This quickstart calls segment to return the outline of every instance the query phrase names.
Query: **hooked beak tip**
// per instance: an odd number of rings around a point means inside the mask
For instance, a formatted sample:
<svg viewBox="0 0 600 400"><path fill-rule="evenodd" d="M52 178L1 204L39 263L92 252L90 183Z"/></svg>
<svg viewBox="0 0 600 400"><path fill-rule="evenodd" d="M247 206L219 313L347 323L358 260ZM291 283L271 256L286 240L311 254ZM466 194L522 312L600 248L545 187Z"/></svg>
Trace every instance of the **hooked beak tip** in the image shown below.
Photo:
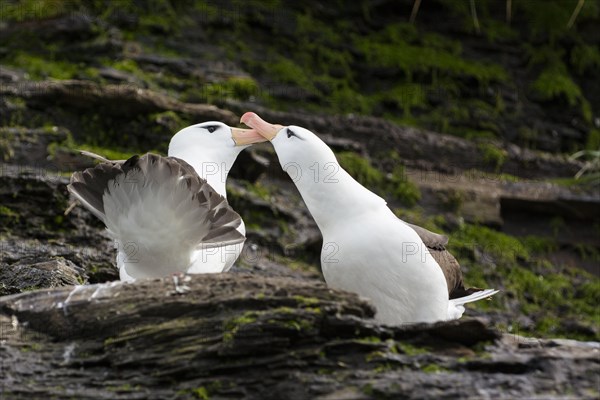
<svg viewBox="0 0 600 400"><path fill-rule="evenodd" d="M240 122L248 126L252 127L248 122L256 117L256 114L252 112L247 112L243 114L240 119Z"/></svg>

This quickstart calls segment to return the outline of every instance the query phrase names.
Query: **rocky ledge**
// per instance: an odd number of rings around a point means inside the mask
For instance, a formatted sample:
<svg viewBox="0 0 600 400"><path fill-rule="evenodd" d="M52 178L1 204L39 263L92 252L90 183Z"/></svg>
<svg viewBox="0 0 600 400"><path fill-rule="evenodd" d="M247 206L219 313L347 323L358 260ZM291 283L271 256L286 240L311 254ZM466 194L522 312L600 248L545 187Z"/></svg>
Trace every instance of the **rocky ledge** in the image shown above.
<svg viewBox="0 0 600 400"><path fill-rule="evenodd" d="M43 394L47 398L108 399L241 398L271 399L470 398L537 398L596 397L600 344L562 340L540 340L502 334L487 327L485 321L465 318L454 322L400 327L384 327L372 323L373 307L355 295L328 289L323 283L239 274L215 275L179 276L157 280L64 287L6 296L0 300L1 356L0 388L7 399L29 399Z"/></svg>

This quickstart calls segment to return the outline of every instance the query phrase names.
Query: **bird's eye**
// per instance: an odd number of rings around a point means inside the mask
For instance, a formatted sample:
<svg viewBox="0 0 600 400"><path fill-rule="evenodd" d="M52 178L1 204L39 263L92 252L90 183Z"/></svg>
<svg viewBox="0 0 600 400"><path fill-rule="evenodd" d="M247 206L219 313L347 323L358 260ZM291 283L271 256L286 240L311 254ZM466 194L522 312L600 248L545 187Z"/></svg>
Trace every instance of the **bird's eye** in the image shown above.
<svg viewBox="0 0 600 400"><path fill-rule="evenodd" d="M287 127L286 134L287 132L287 137L289 138L293 136L298 137L295 133L295 132L288 128Z"/></svg>
<svg viewBox="0 0 600 400"><path fill-rule="evenodd" d="M210 132L208 133L212 133L216 131L219 127L220 126L212 125L211 126L207 126L206 129Z"/></svg>

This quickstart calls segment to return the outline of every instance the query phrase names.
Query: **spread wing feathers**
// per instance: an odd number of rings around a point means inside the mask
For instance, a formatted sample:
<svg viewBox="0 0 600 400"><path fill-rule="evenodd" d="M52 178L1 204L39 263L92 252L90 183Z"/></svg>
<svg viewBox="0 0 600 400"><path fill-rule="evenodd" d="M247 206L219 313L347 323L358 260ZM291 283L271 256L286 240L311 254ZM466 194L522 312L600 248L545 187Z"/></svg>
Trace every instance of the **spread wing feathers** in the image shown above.
<svg viewBox="0 0 600 400"><path fill-rule="evenodd" d="M106 161L92 168L87 169L82 172L76 172L71 176L70 183L67 187L70 193L95 215L105 223L104 206L102 198L104 193L108 186L108 183L113 180L119 175L128 172L124 168L124 163Z"/></svg>
<svg viewBox="0 0 600 400"><path fill-rule="evenodd" d="M139 244L154 248L175 244L187 247L215 247L243 242L245 238L235 229L241 224L241 218L228 204L225 198L216 193L206 181L198 176L194 169L185 161L172 157L164 157L149 153L140 157L136 155L125 161L107 161L87 170L73 174L68 189L81 203L104 222L112 236L120 240L132 240Z"/></svg>
<svg viewBox="0 0 600 400"><path fill-rule="evenodd" d="M448 237L444 235L438 234L416 225L408 224L419 236L424 243L428 248L431 254L442 270L446 279L450 299L460 298L484 290L479 288L465 288L461 269L460 265L456 259L445 247L448 243Z"/></svg>

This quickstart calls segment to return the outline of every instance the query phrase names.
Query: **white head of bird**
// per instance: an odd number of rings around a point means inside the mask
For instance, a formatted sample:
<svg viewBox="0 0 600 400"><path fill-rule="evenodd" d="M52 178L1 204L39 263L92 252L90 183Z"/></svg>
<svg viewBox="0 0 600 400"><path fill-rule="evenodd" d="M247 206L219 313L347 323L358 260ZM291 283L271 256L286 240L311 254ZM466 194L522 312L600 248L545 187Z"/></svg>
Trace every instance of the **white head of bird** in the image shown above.
<svg viewBox="0 0 600 400"><path fill-rule="evenodd" d="M372 207L385 206L386 202L380 197L366 189L352 178L339 164L332 150L314 133L304 128L297 126L285 126L268 123L252 112L247 112L241 117L241 122L254 129L266 139L270 141L274 147L283 170L287 172L299 190L306 204L323 234L330 223L341 218L347 218L349 213L368 211ZM349 191L353 192L353 196L348 196ZM325 203L326 207L316 207Z"/></svg>
<svg viewBox="0 0 600 400"><path fill-rule="evenodd" d="M253 144L266 141L267 140L253 129L243 129L229 126L221 122L209 121L184 128L172 137L169 146L168 155L182 159L190 164L202 178L206 179L211 186L222 196L226 196L225 186L226 178L238 155L241 151Z"/></svg>

